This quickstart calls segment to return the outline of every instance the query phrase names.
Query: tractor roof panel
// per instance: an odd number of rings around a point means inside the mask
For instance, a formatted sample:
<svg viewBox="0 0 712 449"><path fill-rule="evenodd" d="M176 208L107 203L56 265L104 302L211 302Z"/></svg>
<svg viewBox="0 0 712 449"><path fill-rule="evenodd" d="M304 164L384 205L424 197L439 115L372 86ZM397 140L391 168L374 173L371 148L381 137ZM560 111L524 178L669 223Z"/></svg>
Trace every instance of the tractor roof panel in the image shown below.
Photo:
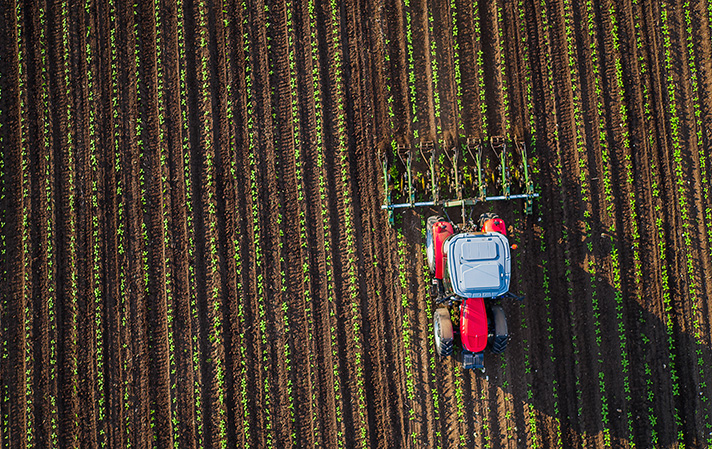
<svg viewBox="0 0 712 449"><path fill-rule="evenodd" d="M482 234L458 234L450 238L446 243L448 271L454 293L462 297L496 297L506 293L509 289L511 273L511 259L509 243L505 235L495 232Z"/></svg>

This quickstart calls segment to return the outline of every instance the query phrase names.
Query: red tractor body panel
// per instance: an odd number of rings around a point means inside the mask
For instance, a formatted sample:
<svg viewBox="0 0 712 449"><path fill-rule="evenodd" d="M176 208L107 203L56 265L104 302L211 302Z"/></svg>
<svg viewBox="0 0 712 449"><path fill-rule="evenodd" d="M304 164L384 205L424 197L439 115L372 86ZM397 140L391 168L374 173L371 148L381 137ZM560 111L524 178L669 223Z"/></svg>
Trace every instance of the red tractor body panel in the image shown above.
<svg viewBox="0 0 712 449"><path fill-rule="evenodd" d="M444 273L444 263L443 244L447 238L451 236L454 232L452 224L446 221L439 221L434 224L432 230L435 255L435 279L443 279Z"/></svg>
<svg viewBox="0 0 712 449"><path fill-rule="evenodd" d="M483 226L482 229L483 232L498 232L506 236L507 234L505 222L500 218L494 218L486 221Z"/></svg>
<svg viewBox="0 0 712 449"><path fill-rule="evenodd" d="M484 300L483 298L466 298L461 305L460 322L460 332L462 344L466 350L477 353L484 350L487 344L488 338L488 328L487 315Z"/></svg>

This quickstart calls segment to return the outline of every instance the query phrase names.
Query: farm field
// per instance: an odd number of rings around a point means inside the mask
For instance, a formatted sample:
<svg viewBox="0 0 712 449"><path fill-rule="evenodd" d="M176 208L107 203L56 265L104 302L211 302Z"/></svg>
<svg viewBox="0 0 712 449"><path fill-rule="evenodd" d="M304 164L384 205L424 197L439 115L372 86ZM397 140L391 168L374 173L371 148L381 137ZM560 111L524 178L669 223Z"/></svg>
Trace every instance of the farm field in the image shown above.
<svg viewBox="0 0 712 449"><path fill-rule="evenodd" d="M468 1L386 0L284 0L24 1L0 1L0 447L260 447L691 448L712 446L712 309L712 202L708 170L712 161L712 0L482 0ZM438 148L441 194L452 197L445 149L494 136L525 143L538 198L529 216L520 201L481 204L475 212L496 211L513 229L513 292L527 295L525 301L503 300L512 339L503 355L485 354L486 372L466 371L452 360L439 360L434 353L430 277L425 260L424 223L438 208L400 209L391 228L384 204L383 156L391 161L389 194L394 202L406 202L407 181L396 148L431 142ZM462 159L465 192L474 196L473 159ZM415 179L417 201L430 198L421 175ZM520 174L520 159L508 159L514 180ZM485 165L489 179L498 160L489 153ZM427 160L418 154L413 166L427 174Z"/></svg>

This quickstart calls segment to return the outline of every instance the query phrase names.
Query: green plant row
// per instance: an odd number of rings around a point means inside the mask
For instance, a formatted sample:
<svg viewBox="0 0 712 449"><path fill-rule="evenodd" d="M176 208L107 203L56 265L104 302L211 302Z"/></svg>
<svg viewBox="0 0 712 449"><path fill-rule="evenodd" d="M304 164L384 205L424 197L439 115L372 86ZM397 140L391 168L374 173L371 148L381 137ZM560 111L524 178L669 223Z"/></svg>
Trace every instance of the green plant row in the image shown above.
<svg viewBox="0 0 712 449"><path fill-rule="evenodd" d="M477 82L477 87L479 94L479 104L481 119L481 138L486 138L488 131L487 110L486 91L484 79L484 52L482 48L482 39L481 16L480 7L478 2L473 2L473 23L475 50L476 52L475 70Z"/></svg>
<svg viewBox="0 0 712 449"><path fill-rule="evenodd" d="M464 136L464 125L461 118L462 104L461 68L460 67L460 53L459 30L458 25L459 21L456 0L450 0L450 4L453 44L453 69L456 88L455 97L457 106L456 109L455 119L457 123L458 136Z"/></svg>
<svg viewBox="0 0 712 449"><path fill-rule="evenodd" d="M204 421L202 405L202 390L200 358L201 350L199 343L200 339L200 318L198 312L195 273L196 269L194 212L193 203L193 190L191 172L191 152L189 123L187 75L187 63L183 0L177 0L177 34L179 57L180 97L182 129L182 148L184 169L186 213L186 223L188 238L188 247L190 303L191 326L192 330L191 337L191 353L193 365L194 378L193 392L197 446L202 446L204 442Z"/></svg>
<svg viewBox="0 0 712 449"><path fill-rule="evenodd" d="M433 405L433 417L436 422L440 422L441 399L438 389L439 385L437 373L437 364L439 356L435 354L434 347L434 331L432 321L429 320L427 337L428 365L430 372L431 381L430 390L430 395ZM431 285L431 274L427 262L427 253L426 246L422 245L421 252L423 259L423 283L426 285ZM442 443L443 436L439 426L434 429L434 438L438 449L442 449ZM433 301L426 299L426 317L429 318L433 316ZM425 242L426 238L426 220L425 216L421 216L421 233L422 241Z"/></svg>
<svg viewBox="0 0 712 449"><path fill-rule="evenodd" d="M609 422L608 400L606 393L605 376L601 366L602 355L601 350L601 337L602 331L600 319L601 315L598 294L596 289L597 263L593 253L591 224L592 216L590 207L591 195L589 184L590 175L587 163L587 153L586 144L583 135L584 124L582 114L582 101L580 95L580 76L578 71L573 15L571 1L567 0L564 5L565 13L564 23L566 32L568 63L571 74L571 85L573 101L573 109L576 132L576 154L578 158L579 174L579 181L582 193L582 201L588 205L583 214L589 256L588 265L584 270L589 274L592 310L594 319L593 323L598 364L595 375L598 380L598 387L601 404L600 414L603 427L602 432L605 446L610 447L611 441ZM581 396L577 390L577 397Z"/></svg>
<svg viewBox="0 0 712 449"><path fill-rule="evenodd" d="M328 203L325 160L327 151L324 140L324 107L322 97L322 87L323 83L320 73L318 28L314 0L309 0L307 5L309 13L310 44L312 64L311 80L314 96L315 118L315 131L316 139L318 176L320 211L322 223L324 228L324 248L327 294L327 305L329 312L329 325L330 355L333 366L332 374L337 433L336 440L338 447L344 447L343 397L341 391L340 368L336 330L336 318L334 298L334 282L332 264L334 253L331 247L331 220Z"/></svg>
<svg viewBox="0 0 712 449"><path fill-rule="evenodd" d="M432 9L428 7L428 28L430 44L430 59L432 75L432 82L434 106L434 111L436 127L436 135L441 136L441 118L440 120L441 106L439 88L439 77L437 57L437 45L434 30L434 25Z"/></svg>
<svg viewBox="0 0 712 449"><path fill-rule="evenodd" d="M655 399L655 388L653 380L652 371L646 357L644 365L644 377L646 385L647 416L650 427L650 442L656 447L659 443L658 432L656 426L658 417L653 406ZM638 4L638 0L633 0L632 4L634 7L634 24L636 45L638 52L638 64L640 68L640 75L644 80L648 71L644 56L645 52L642 41L641 34L641 26L642 21L639 14L640 8ZM642 83L643 111L643 115L646 123L652 123L653 121L650 103L650 97L648 92L646 83ZM648 128L645 138L650 147L656 142L652 129ZM648 337L643 334L640 339L643 341L646 355L648 354L648 348L652 348L651 341ZM663 292L665 292L667 285L667 274L663 280ZM651 161L651 173L655 173L655 168L654 161ZM679 413L676 407L673 415L676 415L675 421L678 421ZM670 364L672 374L676 371L674 362ZM653 198L658 199L656 195L657 188L653 187ZM660 234L661 229L658 229L658 238L664 238L664 234ZM645 318L641 316L641 325L645 326ZM663 266L663 273L666 273L667 268ZM659 213L659 206L656 206L656 213ZM636 278L638 275L638 271L636 267Z"/></svg>
<svg viewBox="0 0 712 449"><path fill-rule="evenodd" d="M609 218L608 232L613 236L617 234L615 223L614 197L611 169L612 162L609 148L607 131L609 126L606 120L606 110L603 101L603 84L597 46L596 18L592 0L587 0L586 5L588 32L592 42L590 50L594 79L594 88L596 93L600 148L603 167L602 177L604 189L605 211ZM628 344L623 309L623 301L620 262L618 258L618 242L611 237L611 265L610 270L613 278L612 283L616 307L616 318L621 358L621 363L628 433L628 440L633 441L634 437L631 404L632 399L629 376L630 364L627 348ZM625 94L622 77L622 65L620 59L616 53L614 60L617 92L619 96L621 120L620 124L623 129L623 144L625 149L630 147L629 135L627 125L627 109L625 105ZM613 41L614 51L618 50L620 46L617 24L615 20L615 12L611 7L608 12L611 23L610 37ZM597 335L596 343L600 346L602 335Z"/></svg>
<svg viewBox="0 0 712 449"><path fill-rule="evenodd" d="M414 373L416 369L413 360L412 354L413 348L413 331L408 311L411 302L409 284L407 277L409 264L406 248L406 240L400 227L397 232L397 252L399 264L398 273L398 284L400 288L400 296L402 312L401 333L403 344L404 361L406 396L410 404L407 411L408 413L409 427L414 430L409 436L415 444L418 437L413 428L416 419L415 410L416 397L415 390L415 380Z"/></svg>
<svg viewBox="0 0 712 449"><path fill-rule="evenodd" d="M46 260L44 261L47 265L47 306L49 334L49 385L51 385L48 400L50 408L49 412L50 418L50 429L49 442L54 447L59 446L59 435L58 431L59 421L56 392L57 378L57 357L58 349L57 345L56 294L55 268L54 264L55 241L53 221L55 200L52 180L49 154L50 148L51 122L50 118L52 113L49 106L49 99L47 45L45 30L47 29L45 10L41 2L38 6L40 25L40 33L39 42L41 58L41 65L40 70L42 82L41 89L41 96L43 107L43 140L44 150L47 154L44 163L44 191L47 208L47 213L50 218L46 226L47 237ZM2 177L2 169L0 169L0 177ZM3 243L5 233L0 232L3 236Z"/></svg>
<svg viewBox="0 0 712 449"><path fill-rule="evenodd" d="M408 102L411 106L413 132L413 136L416 141L419 137L419 132L416 124L418 121L417 98L416 87L415 63L412 26L412 14L410 4L410 0L403 0L405 9L406 41L408 84Z"/></svg>
<svg viewBox="0 0 712 449"><path fill-rule="evenodd" d="M72 125L74 121L71 104L73 96L72 91L68 12L68 2L64 0L61 6L62 38L62 60L64 71L63 77L65 93L67 99L66 122L68 177L67 187L68 191L69 219L67 233L69 237L68 256L69 276L66 299L69 306L65 313L65 322L69 328L70 349L66 355L68 363L72 395L73 403L78 403L78 338L78 322L77 308L78 284L76 264L77 260L76 202L75 193L76 189L75 180L76 172L74 133ZM80 424L79 410L75 407L70 410L64 410L65 418L69 419L73 428L78 428ZM78 446L79 432L71 432L68 443L72 446Z"/></svg>
<svg viewBox="0 0 712 449"><path fill-rule="evenodd" d="M524 0L518 0L517 8L518 12L519 30L521 37L521 47L524 75L526 110L526 114L530 128L530 136L528 147L532 156L532 173L538 173L539 169L535 155L536 141L536 117L534 113L534 106L532 90L532 70L529 53L529 41L526 24ZM535 412L532 405L534 392L533 388L530 349L527 338L528 332L528 324L526 318L526 306L523 302L520 306L521 320L520 325L523 337L522 346L524 350L524 368L526 380L526 394L527 398L524 405L524 416L526 428L526 432L529 436L527 443L531 449L538 449L541 438L538 431ZM517 232L514 243L520 243L521 237ZM521 269L521 259L517 259L518 270ZM521 229L521 224L515 224L515 227ZM518 218L519 223L522 220Z"/></svg>
<svg viewBox="0 0 712 449"><path fill-rule="evenodd" d="M504 26L503 2L497 2L497 26L498 34L499 54L500 58L497 62L502 82L502 97L504 113L504 134L507 139L511 139L510 101L508 89L507 73L506 68L506 52L504 32Z"/></svg>
<svg viewBox="0 0 712 449"><path fill-rule="evenodd" d="M163 60L163 33L160 8L159 2L154 2L153 10L156 30L156 61L159 147L161 174L161 190L163 201L162 219L164 240L164 248L170 248L173 243L169 223L171 207L170 196L170 185L168 179L169 168L168 163L168 151L165 140L166 128L165 118L166 113L165 90ZM179 449L181 441L179 431L180 421L177 408L178 401L177 368L175 340L174 306L173 289L173 276L171 258L171 254L166 250L163 265L163 270L165 274L168 354L170 393L170 412L171 432L174 449Z"/></svg>
<svg viewBox="0 0 712 449"><path fill-rule="evenodd" d="M670 136L672 141L673 157L673 170L675 177L675 184L682 224L682 239L685 246L685 262L687 274L687 288L692 311L692 326L695 338L698 369L700 381L696 389L696 395L702 403L703 419L707 428L711 427L708 400L706 393L706 379L702 355L703 351L703 342L701 337L700 312L696 274L694 268L692 234L694 230L691 220L687 197L687 177L683 170L684 160L682 154L682 148L680 122L677 107L678 96L674 76L674 65L671 33L668 15L668 5L664 2L660 2L660 19L665 59L665 74L667 98L666 97L667 110L669 114ZM692 81L696 82L696 74L693 74ZM712 434L707 436L712 441Z"/></svg>
<svg viewBox="0 0 712 449"><path fill-rule="evenodd" d="M90 40L92 33L91 25L87 25L86 37L87 41L85 55L88 99L89 155L91 174L91 183L90 204L92 212L91 217L92 247L92 264L91 287L94 298L94 333L96 357L96 386L98 442L101 447L107 447L106 423L107 415L104 376L105 369L104 362L104 338L103 333L104 323L103 316L104 312L103 277L102 244L99 221L99 209L98 190L99 170L96 139L96 109L92 46ZM92 0L86 0L84 5L86 22L90 24Z"/></svg>
<svg viewBox="0 0 712 449"><path fill-rule="evenodd" d="M26 70L25 61L26 45L23 26L24 20L24 12L17 2L15 12L17 18L16 35L18 47L18 82L20 102L19 118L20 122L21 188L22 213L21 232L22 252L21 256L23 268L23 300L22 311L16 318L22 321L24 335L22 339L24 347L20 349L24 354L24 407L20 404L19 415L14 419L25 423L25 441L28 448L34 447L35 442L34 427L34 402L33 398L34 358L32 340L32 296L30 276L32 272L29 227L31 205L30 200L27 115L28 95L26 83Z"/></svg>

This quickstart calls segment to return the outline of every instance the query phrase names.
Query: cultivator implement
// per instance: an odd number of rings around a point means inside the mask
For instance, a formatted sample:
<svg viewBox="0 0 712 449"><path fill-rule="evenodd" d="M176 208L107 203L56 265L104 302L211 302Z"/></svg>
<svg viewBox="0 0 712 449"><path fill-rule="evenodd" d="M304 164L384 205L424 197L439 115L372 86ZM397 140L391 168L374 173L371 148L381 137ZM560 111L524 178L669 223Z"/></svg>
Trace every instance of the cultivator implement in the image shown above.
<svg viewBox="0 0 712 449"><path fill-rule="evenodd" d="M523 199L525 214L532 214L533 199L539 196L535 191L528 164L527 148L525 142L515 139L511 143L501 136L494 136L487 141L477 138L470 138L449 148L440 149L431 141L424 140L419 143L417 153L413 146L398 143L390 154L385 150L381 156L385 189L385 202L381 208L387 210L389 223L394 224L394 211L398 209L434 206L441 206L446 208L461 207L463 223L465 222L465 208L482 202ZM498 194L487 196L488 191L494 190ZM394 203L394 196L401 201ZM443 189L448 193L443 195Z"/></svg>

